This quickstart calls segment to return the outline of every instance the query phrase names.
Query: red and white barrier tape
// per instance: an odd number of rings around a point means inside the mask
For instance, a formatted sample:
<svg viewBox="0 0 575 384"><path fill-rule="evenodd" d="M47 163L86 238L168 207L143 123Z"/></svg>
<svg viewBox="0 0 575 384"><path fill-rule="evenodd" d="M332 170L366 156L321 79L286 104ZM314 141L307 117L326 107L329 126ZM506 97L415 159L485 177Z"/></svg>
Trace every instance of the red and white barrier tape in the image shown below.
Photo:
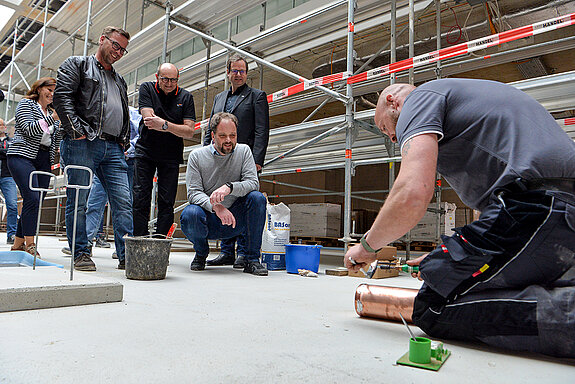
<svg viewBox="0 0 575 384"><path fill-rule="evenodd" d="M442 60L487 48L493 46L500 45L512 41L528 37L575 24L575 12L567 15L558 17L507 31L463 43L450 47L428 53L377 68L352 76L347 79L347 83L351 84L387 75L393 73L421 66Z"/></svg>
<svg viewBox="0 0 575 384"><path fill-rule="evenodd" d="M305 80L300 83L281 90L267 96L268 102L269 103L279 100L286 97L303 91L309 89L319 86L333 83L334 82L346 79L352 75L347 72L342 72L309 80Z"/></svg>
<svg viewBox="0 0 575 384"><path fill-rule="evenodd" d="M194 130L203 129L207 128L209 123L209 119L204 120L199 122L196 122L194 126Z"/></svg>
<svg viewBox="0 0 575 384"><path fill-rule="evenodd" d="M575 25L575 12L564 16L561 16L485 37L477 39L450 47L428 53L370 70L353 76L347 72L342 72L304 81L266 96L269 104L273 102L309 89L347 79L348 85L388 75L394 73L418 67L446 59L524 38L572 25ZM195 123L195 130L202 129L208 126L209 119ZM485 56L486 60L491 56Z"/></svg>

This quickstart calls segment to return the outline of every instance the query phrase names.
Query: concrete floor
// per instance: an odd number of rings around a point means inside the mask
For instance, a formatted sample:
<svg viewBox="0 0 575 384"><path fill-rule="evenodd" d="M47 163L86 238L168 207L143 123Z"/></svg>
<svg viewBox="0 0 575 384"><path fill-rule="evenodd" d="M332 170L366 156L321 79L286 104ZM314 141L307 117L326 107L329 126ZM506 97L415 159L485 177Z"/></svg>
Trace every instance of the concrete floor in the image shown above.
<svg viewBox="0 0 575 384"><path fill-rule="evenodd" d="M190 272L191 253L172 252L167 279L159 281L135 281L126 279L123 272L116 269L117 261L111 259L112 250L96 248L94 254L99 276L124 284L124 302L27 311L0 313L0 383L340 383L451 383L470 382L493 383L570 383L575 375L575 361L559 360L536 355L505 352L480 345L446 341L445 346L453 353L438 373L394 364L407 350L409 335L402 324L357 317L354 308L355 288L367 279L320 275L319 278L307 278L278 271L267 277L255 277L229 267L213 267L201 272ZM66 244L54 237L40 237L39 250L45 260L68 265L70 259L59 251ZM419 282L404 275L396 278L368 282L390 286L417 287ZM417 336L423 333L414 327ZM0 250L9 249L2 243Z"/></svg>

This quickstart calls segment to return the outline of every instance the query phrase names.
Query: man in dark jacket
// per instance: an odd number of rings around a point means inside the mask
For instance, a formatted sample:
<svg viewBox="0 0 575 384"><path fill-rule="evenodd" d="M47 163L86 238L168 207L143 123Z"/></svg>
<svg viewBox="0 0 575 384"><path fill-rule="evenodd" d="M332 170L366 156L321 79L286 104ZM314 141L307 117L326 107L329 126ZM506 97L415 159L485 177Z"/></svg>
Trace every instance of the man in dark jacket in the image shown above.
<svg viewBox="0 0 575 384"><path fill-rule="evenodd" d="M16 184L10 173L7 164L7 151L11 141L7 135L7 129L4 120L0 119L0 159L1 163L0 174L0 189L3 195L7 212L7 244L13 244L16 232L18 211L17 202L17 196L18 192Z"/></svg>
<svg viewBox="0 0 575 384"><path fill-rule="evenodd" d="M234 55L227 61L227 75L231 85L230 89L222 92L215 96L212 112L212 116L218 112L228 112L236 116L239 122L237 129L237 142L241 144L247 144L252 151L258 173L262 170L269 140L269 107L265 92L250 87L246 84L248 67L247 62L242 56ZM206 263L211 266L235 264L233 268L245 268L245 244L240 236L238 242L238 256L234 264L235 255L235 238L222 240L221 245L221 254L216 258ZM208 146L211 142L211 133L208 128L203 144Z"/></svg>
<svg viewBox="0 0 575 384"><path fill-rule="evenodd" d="M61 145L61 153L63 161L67 166L76 165L88 167L98 176L104 186L111 206L115 241L119 262L118 269L125 269L125 250L123 236L132 234L132 201L128 182L127 167L124 152L129 145L130 126L126 83L122 77L114 71L112 65L126 54L130 36L128 32L116 27L106 27L100 37L98 50L94 56L81 57L75 56L67 58L58 70L57 86L54 95L54 105L61 119L64 136ZM96 267L92 260L86 230L86 221L85 208L88 190L82 188L78 193L78 199L74 257L74 268L83 271L95 271ZM67 188L66 227L69 245L72 249L76 189ZM73 169L68 171L68 185L88 185L90 175L85 171Z"/></svg>

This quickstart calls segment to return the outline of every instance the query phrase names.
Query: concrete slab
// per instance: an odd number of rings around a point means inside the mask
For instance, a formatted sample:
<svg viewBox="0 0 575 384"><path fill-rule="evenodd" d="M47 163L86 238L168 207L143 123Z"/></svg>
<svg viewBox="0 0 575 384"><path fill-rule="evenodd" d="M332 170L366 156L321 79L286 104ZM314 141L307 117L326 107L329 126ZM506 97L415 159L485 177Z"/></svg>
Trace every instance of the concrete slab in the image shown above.
<svg viewBox="0 0 575 384"><path fill-rule="evenodd" d="M81 273L75 273L73 282L69 280L69 272L59 268L49 266L45 267L41 266L34 270L30 267L4 267L0 269L0 312L41 309L123 301L123 285L119 282L106 279L96 275L89 275Z"/></svg>

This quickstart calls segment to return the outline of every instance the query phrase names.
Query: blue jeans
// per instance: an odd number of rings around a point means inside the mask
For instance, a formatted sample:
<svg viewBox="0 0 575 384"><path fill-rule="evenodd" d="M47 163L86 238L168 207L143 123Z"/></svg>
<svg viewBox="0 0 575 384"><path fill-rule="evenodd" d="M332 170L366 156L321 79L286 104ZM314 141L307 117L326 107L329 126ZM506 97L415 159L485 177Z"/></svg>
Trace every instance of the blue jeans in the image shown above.
<svg viewBox="0 0 575 384"><path fill-rule="evenodd" d="M103 223L103 217L107 200L108 200L106 192L100 180L97 175L94 175L92 186L89 193L86 212L86 229L88 241L91 241L95 238Z"/></svg>
<svg viewBox="0 0 575 384"><path fill-rule="evenodd" d="M235 259L235 245L237 240L237 252L238 256L244 256L246 252L245 247L245 240L242 235L234 238L227 239L223 239L220 244L221 252L222 254L234 257Z"/></svg>
<svg viewBox="0 0 575 384"><path fill-rule="evenodd" d="M133 230L132 221L132 202L130 190L128 184L127 166L124 155L123 148L117 143L96 138L92 141L85 139L75 141L66 136L61 143L61 155L66 165L79 165L88 167L93 170L98 177L109 199L112 213L116 251L120 262L125 259L125 250L124 235L132 235ZM71 249L72 244L75 198L78 190L78 205L76 231L75 258L84 253L90 253L86 228L86 206L88 190L79 190L68 188L66 206L66 228L68 241ZM71 169L68 175L69 183L75 185L89 185L89 176L88 172Z"/></svg>
<svg viewBox="0 0 575 384"><path fill-rule="evenodd" d="M244 234L245 238L246 253L245 257L247 261L259 261L263 229L265 222L266 200L262 193L258 191L253 191L245 196L237 199L229 209L236 219L236 227L223 225L215 213L208 212L199 206L194 204L190 205L184 209L180 217L182 230L186 236L193 244L196 251L196 255L200 257L207 257L209 250L208 239L227 239Z"/></svg>
<svg viewBox="0 0 575 384"><path fill-rule="evenodd" d="M86 214L86 230L89 242L90 241L95 238L99 233L103 233L104 215L106 203L108 201L106 193L99 178L95 174L88 198ZM128 182L131 193L133 192L134 158L125 159L128 167Z"/></svg>
<svg viewBox="0 0 575 384"><path fill-rule="evenodd" d="M131 157L133 158L127 158L126 161L128 168L128 181L130 190L133 196L133 184L135 169L135 158Z"/></svg>
<svg viewBox="0 0 575 384"><path fill-rule="evenodd" d="M0 189L4 197L6 209L7 209L7 237L10 238L11 236L16 234L18 216L17 195L18 193L16 183L12 177L0 177Z"/></svg>
<svg viewBox="0 0 575 384"><path fill-rule="evenodd" d="M23 238L26 236L35 236L38 217L38 213L40 198L40 192L32 191L29 187L30 174L34 171L39 171L50 172L50 156L49 151L39 150L36 158L32 159L17 155L8 155L8 166L13 178L17 185L23 200L21 215L17 225L16 233L16 237ZM33 186L43 188L49 187L50 178L44 175L36 177ZM43 193L41 198L45 198L45 193Z"/></svg>

